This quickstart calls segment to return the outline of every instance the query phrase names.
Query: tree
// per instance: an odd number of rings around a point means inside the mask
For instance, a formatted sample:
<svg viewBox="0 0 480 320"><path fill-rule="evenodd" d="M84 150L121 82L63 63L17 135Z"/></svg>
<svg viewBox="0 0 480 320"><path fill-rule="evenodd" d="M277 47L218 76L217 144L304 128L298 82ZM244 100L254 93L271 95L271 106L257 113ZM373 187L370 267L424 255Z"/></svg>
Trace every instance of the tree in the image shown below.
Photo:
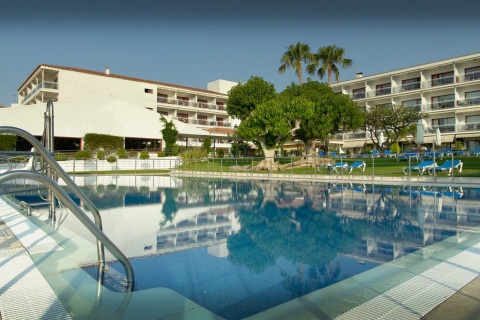
<svg viewBox="0 0 480 320"><path fill-rule="evenodd" d="M350 131L363 126L363 115L359 107L346 95L336 95L331 88L325 84L317 81L309 81L300 86L293 84L285 89L281 94L291 97L302 97L312 102L313 109L302 114L300 129L295 132L295 138L299 139L305 144L305 155L315 155L315 143L316 139L328 140L329 135L344 131Z"/></svg>
<svg viewBox="0 0 480 320"><path fill-rule="evenodd" d="M250 117L242 121L238 129L238 135L245 139L255 141L259 143L265 155L265 159L256 168L262 170L278 170L278 163L275 163L274 158L275 147L291 139L294 132L300 128L302 115L313 109L313 103L302 97L295 97L291 98L284 95L278 95L278 96L257 106Z"/></svg>
<svg viewBox="0 0 480 320"><path fill-rule="evenodd" d="M298 76L300 86L303 82L302 75L302 62L306 64L312 63L314 60L314 55L310 51L310 46L307 44L298 42L296 45L290 45L286 51L283 54L280 60L281 65L278 70L279 73L284 73L287 68L291 67L295 70L295 74Z"/></svg>
<svg viewBox="0 0 480 320"><path fill-rule="evenodd" d="M322 79L326 73L328 76L328 86L330 86L332 82L332 73L334 73L336 78L336 82L340 81L339 80L339 66L346 68L351 67L353 63L352 59L348 59L344 58L345 50L342 48L334 46L321 47L318 51L314 56L315 58L312 64L307 67L307 71L311 74L315 74L315 70L319 67L317 71L317 75Z"/></svg>
<svg viewBox="0 0 480 320"><path fill-rule="evenodd" d="M258 105L275 97L277 95L273 84L266 82L262 77L252 77L245 83L241 83L232 88L229 92L229 97L227 101L227 106L226 110L229 115L242 121L246 120L252 113Z"/></svg>
<svg viewBox="0 0 480 320"><path fill-rule="evenodd" d="M178 132L172 120L169 123L163 116L159 119L164 123L164 128L161 130L163 138L165 142L165 155L168 156L175 155L173 152L175 148L174 148L177 140Z"/></svg>
<svg viewBox="0 0 480 320"><path fill-rule="evenodd" d="M370 132L372 143L380 150L384 150L384 147L378 144L380 132L384 131L384 145L389 146L393 143L398 143L401 139L410 134L415 136L414 132L416 128L416 124L418 120L428 117L428 115L417 108L403 105L375 105L364 112L365 124L366 130Z"/></svg>

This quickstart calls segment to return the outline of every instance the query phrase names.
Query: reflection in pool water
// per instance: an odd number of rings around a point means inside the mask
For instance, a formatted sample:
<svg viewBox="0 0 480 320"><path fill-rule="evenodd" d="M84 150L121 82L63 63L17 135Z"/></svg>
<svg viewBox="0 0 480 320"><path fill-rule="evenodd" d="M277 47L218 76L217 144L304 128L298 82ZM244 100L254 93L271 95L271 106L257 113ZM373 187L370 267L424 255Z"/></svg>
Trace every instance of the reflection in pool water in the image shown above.
<svg viewBox="0 0 480 320"><path fill-rule="evenodd" d="M478 227L480 195L479 190L455 188L306 183L267 181L239 181L183 179L174 187L159 187L155 190L133 187L125 188L111 184L106 187L84 187L84 191L98 206L106 211L105 232L121 247L134 246L138 249L129 253L137 277L136 290L167 286L226 319L241 319L338 282L452 236L460 236L461 231ZM136 212L136 218L149 228L136 228L130 223L124 223L126 212ZM153 230L154 239L149 243L141 234ZM142 209L155 208L156 214L142 216ZM118 263L110 263L111 272L124 270ZM122 229L136 233L135 237L121 237ZM112 290L117 287L113 279L107 278L106 282ZM97 268L85 268L95 278Z"/></svg>

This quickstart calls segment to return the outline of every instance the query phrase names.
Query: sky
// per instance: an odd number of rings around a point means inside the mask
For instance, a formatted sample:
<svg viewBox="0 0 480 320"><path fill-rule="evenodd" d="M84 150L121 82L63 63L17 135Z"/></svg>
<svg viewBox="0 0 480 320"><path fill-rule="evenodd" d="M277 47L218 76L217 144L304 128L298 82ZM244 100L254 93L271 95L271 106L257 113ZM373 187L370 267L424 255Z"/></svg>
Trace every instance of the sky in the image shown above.
<svg viewBox="0 0 480 320"><path fill-rule="evenodd" d="M294 1L262 0L83 0L44 0L0 0L0 105L8 106L17 101L17 89L40 63L93 70L103 72L106 66L115 74L203 89L207 89L207 83L219 79L234 81L246 81L253 76L259 76L274 84L278 93L292 82L299 82L292 68L281 75L278 71L281 57L289 45L299 42L309 44L314 53L322 46L335 45L345 49L345 57L353 60L353 67L340 70L340 81L352 79L358 71L366 76L468 54L480 52L479 27L480 0L404 0L400 1L378 0L298 0ZM315 75L304 75L304 81L310 76L313 80L328 81Z"/></svg>

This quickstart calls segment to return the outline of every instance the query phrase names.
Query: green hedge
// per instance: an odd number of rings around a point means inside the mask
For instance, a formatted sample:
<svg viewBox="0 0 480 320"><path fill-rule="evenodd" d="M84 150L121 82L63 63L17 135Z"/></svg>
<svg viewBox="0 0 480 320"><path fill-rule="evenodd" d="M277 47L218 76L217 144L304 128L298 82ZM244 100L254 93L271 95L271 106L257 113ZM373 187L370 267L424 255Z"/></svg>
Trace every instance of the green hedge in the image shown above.
<svg viewBox="0 0 480 320"><path fill-rule="evenodd" d="M15 150L16 145L17 137L16 135L4 134L0 134L0 150L7 151L11 151Z"/></svg>
<svg viewBox="0 0 480 320"><path fill-rule="evenodd" d="M91 153L89 151L85 150L79 150L75 155L75 159L78 160L82 160L91 159Z"/></svg>
<svg viewBox="0 0 480 320"><path fill-rule="evenodd" d="M84 137L84 149L93 151L102 149L108 152L111 151L115 151L123 148L124 144L124 137L103 134L87 133Z"/></svg>

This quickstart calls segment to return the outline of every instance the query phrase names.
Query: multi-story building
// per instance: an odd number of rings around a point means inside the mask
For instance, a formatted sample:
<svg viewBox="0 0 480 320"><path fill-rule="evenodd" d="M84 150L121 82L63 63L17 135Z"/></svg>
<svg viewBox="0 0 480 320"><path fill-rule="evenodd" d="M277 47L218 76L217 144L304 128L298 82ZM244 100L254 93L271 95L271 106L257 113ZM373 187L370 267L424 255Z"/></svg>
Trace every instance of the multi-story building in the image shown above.
<svg viewBox="0 0 480 320"><path fill-rule="evenodd" d="M437 127L442 134L442 145L447 148L457 141L463 142L464 148L469 150L480 146L480 53L466 55L434 62L364 77L359 73L355 79L341 82L332 85L332 89L337 93L348 94L357 104L361 108L365 110L374 105L382 105L401 104L418 108L429 115L423 120L425 132L425 144L433 143ZM369 133L365 131L360 130L335 136L344 140L342 150L360 152L367 144L372 143ZM400 142L404 152L416 147L412 139Z"/></svg>
<svg viewBox="0 0 480 320"><path fill-rule="evenodd" d="M217 143L227 143L228 137L234 134L232 119L226 112L227 92L238 83L224 80L218 80L208 83L207 90L124 76L110 73L108 66L104 72L75 68L42 64L38 66L18 89L18 106L36 105L50 100L60 103L105 96L110 96L153 111L158 113L211 132ZM190 138L189 140L183 138L178 145L199 145L201 139Z"/></svg>

